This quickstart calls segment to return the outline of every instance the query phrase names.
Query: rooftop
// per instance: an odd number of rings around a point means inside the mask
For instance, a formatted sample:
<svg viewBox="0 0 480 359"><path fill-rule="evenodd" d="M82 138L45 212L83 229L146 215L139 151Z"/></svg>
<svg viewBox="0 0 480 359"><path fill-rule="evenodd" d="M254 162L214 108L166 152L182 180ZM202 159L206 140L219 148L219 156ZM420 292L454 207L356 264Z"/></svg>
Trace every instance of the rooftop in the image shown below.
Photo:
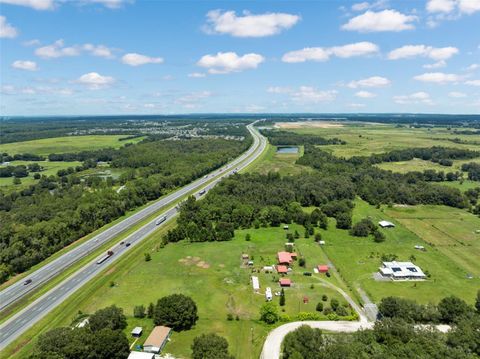
<svg viewBox="0 0 480 359"><path fill-rule="evenodd" d="M146 340L144 344L144 346L146 346L161 347L167 338L171 330L171 328L163 326L156 326L152 331Z"/></svg>

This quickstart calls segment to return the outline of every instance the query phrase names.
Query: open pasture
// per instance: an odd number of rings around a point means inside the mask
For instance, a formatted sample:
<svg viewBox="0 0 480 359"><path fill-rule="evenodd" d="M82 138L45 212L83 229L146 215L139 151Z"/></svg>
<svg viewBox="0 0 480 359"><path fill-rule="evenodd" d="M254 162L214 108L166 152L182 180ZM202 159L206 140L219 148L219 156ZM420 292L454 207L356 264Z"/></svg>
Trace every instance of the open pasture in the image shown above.
<svg viewBox="0 0 480 359"><path fill-rule="evenodd" d="M128 136L122 135L88 135L86 136L69 136L49 138L28 141L11 143L4 144L0 144L0 152L5 152L11 155L22 153L28 153L46 156L53 153L72 153L109 147L118 148L128 143L136 143L143 139L140 137L122 141L119 140Z"/></svg>

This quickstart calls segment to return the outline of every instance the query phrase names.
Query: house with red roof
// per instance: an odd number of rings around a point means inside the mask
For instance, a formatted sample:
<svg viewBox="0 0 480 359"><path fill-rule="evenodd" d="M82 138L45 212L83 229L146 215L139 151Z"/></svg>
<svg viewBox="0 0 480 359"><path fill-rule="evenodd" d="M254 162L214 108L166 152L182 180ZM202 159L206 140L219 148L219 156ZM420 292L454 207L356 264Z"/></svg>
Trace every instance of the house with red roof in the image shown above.
<svg viewBox="0 0 480 359"><path fill-rule="evenodd" d="M287 274L288 272L288 267L284 265L278 265L277 264L276 269L279 274Z"/></svg>
<svg viewBox="0 0 480 359"><path fill-rule="evenodd" d="M329 271L329 269L328 265L318 265L317 268L320 273L325 273Z"/></svg>
<svg viewBox="0 0 480 359"><path fill-rule="evenodd" d="M289 278L281 278L279 281L280 286L283 287L290 287L292 282L291 281Z"/></svg>
<svg viewBox="0 0 480 359"><path fill-rule="evenodd" d="M283 251L282 252L278 252L277 255L278 263L280 264L287 265L291 264L293 260L292 255L292 253L291 253ZM295 256L296 258L296 255Z"/></svg>

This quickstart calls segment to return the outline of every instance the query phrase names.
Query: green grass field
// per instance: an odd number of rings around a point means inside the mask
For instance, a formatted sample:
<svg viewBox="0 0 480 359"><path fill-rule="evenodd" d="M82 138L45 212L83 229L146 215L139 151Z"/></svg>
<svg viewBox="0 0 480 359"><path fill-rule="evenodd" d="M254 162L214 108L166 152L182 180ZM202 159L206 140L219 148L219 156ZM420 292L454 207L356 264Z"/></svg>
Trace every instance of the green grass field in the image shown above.
<svg viewBox="0 0 480 359"><path fill-rule="evenodd" d="M373 124L346 124L342 127L330 128L311 128L307 127L293 130L299 133L317 134L328 138L337 137L343 140L347 141L347 145L341 146L335 145L325 146L321 146L322 149L330 149L335 155L348 157L355 156L365 156L374 153L386 152L391 150L418 147L442 146L478 150L478 145L468 144L458 144L449 140L457 138L468 141L480 141L480 135L458 135L444 128L419 128L397 127L395 125Z"/></svg>
<svg viewBox="0 0 480 359"><path fill-rule="evenodd" d="M354 222L369 216L375 223L382 219L391 221L396 224L396 228L383 230L387 239L382 243L375 243L372 238L358 238L350 236L347 231L335 229L333 220L328 230L321 232L326 241L325 251L347 283L354 287L361 286L368 294L372 300L378 302L382 297L391 295L417 299L421 303L437 302L444 296L455 294L472 303L476 292L480 286L479 269L477 264L479 256L480 235L473 236L472 230L480 226L480 219L464 211L440 206L377 209L358 199L354 211ZM431 274L431 279L420 282L378 282L372 279L372 273L376 272L381 264L381 254L396 254L399 261L409 261L411 256L415 257L416 264ZM437 216L433 223L446 222L440 227L453 235L462 236L469 232L469 239L463 239L465 246L451 239L450 246L441 247L434 244L439 241L438 235L440 231L430 231L417 227L415 221L429 213ZM424 245L427 250L424 252L413 249L415 245ZM466 279L467 273L477 274L476 279ZM401 218L408 212L412 222Z"/></svg>
<svg viewBox="0 0 480 359"><path fill-rule="evenodd" d="M122 135L89 135L87 136L70 136L50 138L28 141L4 144L0 144L0 152L5 152L11 155L19 153L30 153L40 155L48 155L52 153L64 153L77 152L89 150L94 150L107 147L118 148L128 143L136 143L142 140L142 137L135 138L123 141L119 140L128 136Z"/></svg>

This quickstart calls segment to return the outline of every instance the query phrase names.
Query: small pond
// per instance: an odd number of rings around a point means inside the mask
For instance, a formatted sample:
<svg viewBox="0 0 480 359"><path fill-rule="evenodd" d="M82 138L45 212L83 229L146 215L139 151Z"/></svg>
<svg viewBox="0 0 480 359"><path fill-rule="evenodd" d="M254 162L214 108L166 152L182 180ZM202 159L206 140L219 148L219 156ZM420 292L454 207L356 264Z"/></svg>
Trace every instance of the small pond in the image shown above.
<svg viewBox="0 0 480 359"><path fill-rule="evenodd" d="M296 154L299 152L299 148L296 146L278 146L276 152L282 154Z"/></svg>

